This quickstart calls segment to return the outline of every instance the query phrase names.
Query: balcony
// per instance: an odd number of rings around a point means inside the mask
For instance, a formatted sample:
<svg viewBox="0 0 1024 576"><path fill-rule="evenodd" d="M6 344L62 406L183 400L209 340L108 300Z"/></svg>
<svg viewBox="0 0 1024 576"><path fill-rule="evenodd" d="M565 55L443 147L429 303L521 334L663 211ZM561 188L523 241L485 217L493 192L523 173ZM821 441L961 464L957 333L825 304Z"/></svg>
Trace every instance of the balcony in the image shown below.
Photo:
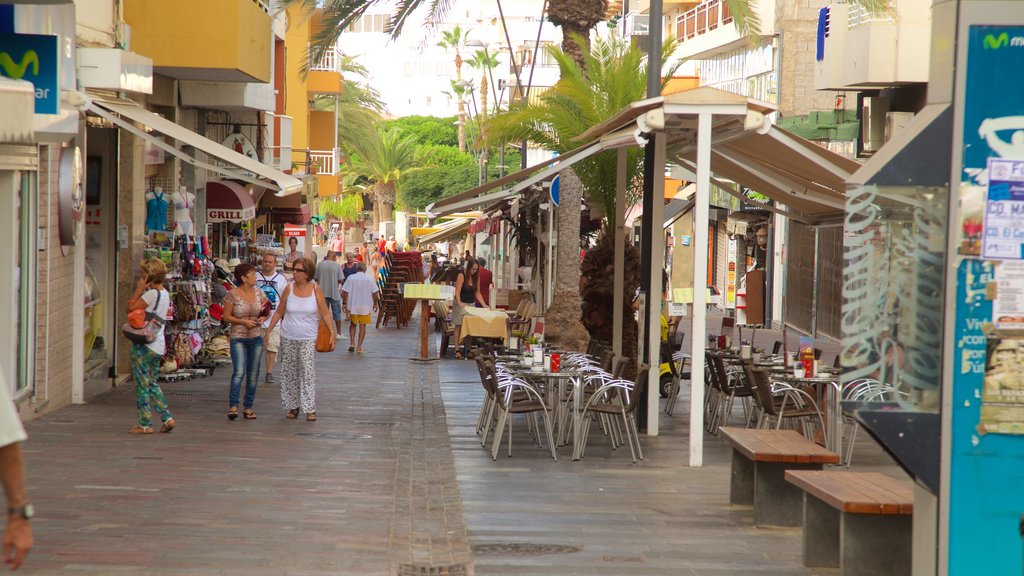
<svg viewBox="0 0 1024 576"><path fill-rule="evenodd" d="M697 5L676 17L674 33L681 43L676 55L682 58L705 59L715 55L741 48L749 40L739 33L727 2L723 0L708 0ZM757 14L760 24L760 37L774 36L775 8L775 0L760 0L752 6Z"/></svg>
<svg viewBox="0 0 1024 576"><path fill-rule="evenodd" d="M311 174L336 176L340 171L340 149L336 148L332 150L311 150L308 152L309 162L309 171Z"/></svg>
<svg viewBox="0 0 1024 576"><path fill-rule="evenodd" d="M311 94L339 94L343 91L342 84L341 66L342 56L341 51L335 48L327 51L319 61L310 63L310 69L307 79L307 92Z"/></svg>
<svg viewBox="0 0 1024 576"><path fill-rule="evenodd" d="M819 90L840 90L889 87L912 83L924 83L928 81L930 51L931 3L923 0L892 0L890 14L871 14L858 4L832 4L819 16L826 20L815 72L815 88Z"/></svg>
<svg viewBox="0 0 1024 576"><path fill-rule="evenodd" d="M636 11L631 11L626 15L624 32L626 37L645 36L649 35L650 19L650 14L642 14Z"/></svg>
<svg viewBox="0 0 1024 576"><path fill-rule="evenodd" d="M292 117L285 115L278 115L268 112L268 122L272 127L271 145L263 158L273 167L286 172L291 172L292 152Z"/></svg>
<svg viewBox="0 0 1024 576"><path fill-rule="evenodd" d="M153 60L154 72L181 80L267 83L271 81L270 74L272 32L273 21L268 5L260 0L177 0L173 2L145 0L124 0L124 16L132 31L132 50Z"/></svg>

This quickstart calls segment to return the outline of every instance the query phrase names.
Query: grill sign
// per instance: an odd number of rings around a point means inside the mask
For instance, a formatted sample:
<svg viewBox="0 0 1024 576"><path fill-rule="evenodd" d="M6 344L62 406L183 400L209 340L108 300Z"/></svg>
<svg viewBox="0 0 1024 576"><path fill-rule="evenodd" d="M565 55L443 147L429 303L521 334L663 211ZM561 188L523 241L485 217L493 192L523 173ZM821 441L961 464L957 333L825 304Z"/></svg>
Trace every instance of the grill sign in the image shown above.
<svg viewBox="0 0 1024 576"><path fill-rule="evenodd" d="M248 221L255 218L255 207L250 208L228 209L207 209L207 221L212 223L221 222L232 222L239 223Z"/></svg>

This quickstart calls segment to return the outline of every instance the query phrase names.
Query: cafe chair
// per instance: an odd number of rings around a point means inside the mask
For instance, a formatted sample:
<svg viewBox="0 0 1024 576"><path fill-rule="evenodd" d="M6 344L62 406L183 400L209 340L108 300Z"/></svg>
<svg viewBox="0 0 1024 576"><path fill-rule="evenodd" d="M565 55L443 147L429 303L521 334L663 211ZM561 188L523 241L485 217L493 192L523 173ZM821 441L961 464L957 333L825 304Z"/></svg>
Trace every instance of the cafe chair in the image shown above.
<svg viewBox="0 0 1024 576"><path fill-rule="evenodd" d="M761 412L757 427L763 429L782 428L783 423L792 424L796 421L801 422L804 435L810 439L814 438L812 426L822 431L823 435L827 433L821 412L815 401L808 393L784 383L772 384L766 371L750 367L749 372L750 382Z"/></svg>
<svg viewBox="0 0 1024 576"><path fill-rule="evenodd" d="M868 378L851 381L843 389L842 400L847 401L872 402L896 402L909 398L909 394L900 390L893 385ZM841 463L849 469L852 459L853 451L860 425L851 415L844 411L841 418L842 423L840 432L845 440L841 456Z"/></svg>
<svg viewBox="0 0 1024 576"><path fill-rule="evenodd" d="M635 381L620 379L610 380L592 393L585 403L582 409L583 428L581 432L582 437L578 442L578 458L584 457L589 434L590 424L595 416L603 414L612 418L621 417L622 427L625 431L634 464L644 458L640 444L635 414L647 380L650 368L648 364L641 364ZM609 434L613 445L613 449L617 447L613 435Z"/></svg>
<svg viewBox="0 0 1024 576"><path fill-rule="evenodd" d="M551 412L545 403L541 394L536 388L524 380L506 374L500 379L493 359L487 358L483 362L485 372L484 387L495 400L494 407L497 411L497 419L491 451L492 460L496 460L507 423L508 433L508 457L512 455L512 415L519 414L529 415L533 420L533 427L537 428L536 416L538 412L542 413L545 431L551 456L557 461L551 422Z"/></svg>

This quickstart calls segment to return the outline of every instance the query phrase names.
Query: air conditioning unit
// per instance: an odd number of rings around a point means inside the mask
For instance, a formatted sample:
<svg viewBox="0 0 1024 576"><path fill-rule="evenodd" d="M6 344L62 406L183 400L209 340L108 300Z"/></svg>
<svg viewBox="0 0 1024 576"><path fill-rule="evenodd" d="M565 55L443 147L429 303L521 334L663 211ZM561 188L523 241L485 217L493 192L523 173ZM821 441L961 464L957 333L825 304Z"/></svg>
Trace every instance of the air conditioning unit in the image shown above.
<svg viewBox="0 0 1024 576"><path fill-rule="evenodd" d="M886 116L884 132L884 141L889 142L897 133L908 125L914 116L913 112L888 112Z"/></svg>

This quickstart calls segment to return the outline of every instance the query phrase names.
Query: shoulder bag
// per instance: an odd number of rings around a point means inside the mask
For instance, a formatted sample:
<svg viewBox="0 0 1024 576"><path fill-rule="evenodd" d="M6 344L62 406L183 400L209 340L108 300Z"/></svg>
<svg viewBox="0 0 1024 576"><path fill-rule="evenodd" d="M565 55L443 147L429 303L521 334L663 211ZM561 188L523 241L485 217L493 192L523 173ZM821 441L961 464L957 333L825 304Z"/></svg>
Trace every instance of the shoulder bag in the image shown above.
<svg viewBox="0 0 1024 576"><path fill-rule="evenodd" d="M156 312L159 307L162 292L158 291L156 300L151 311L147 309L145 313L145 319L141 328L136 328L129 322L122 324L122 332L125 337L133 343L144 344L153 343L164 324L164 319L160 318Z"/></svg>

